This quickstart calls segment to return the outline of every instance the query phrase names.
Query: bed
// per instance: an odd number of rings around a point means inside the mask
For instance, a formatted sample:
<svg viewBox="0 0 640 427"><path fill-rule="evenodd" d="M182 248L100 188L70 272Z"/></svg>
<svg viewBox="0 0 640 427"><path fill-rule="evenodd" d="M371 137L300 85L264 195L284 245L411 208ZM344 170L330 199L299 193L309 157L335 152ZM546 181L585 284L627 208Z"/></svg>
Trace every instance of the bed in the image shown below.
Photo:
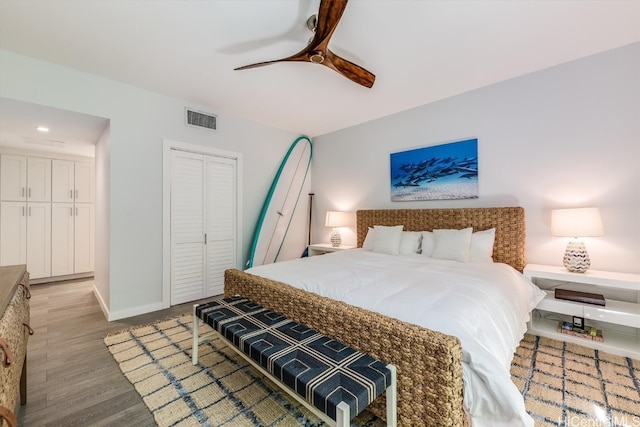
<svg viewBox="0 0 640 427"><path fill-rule="evenodd" d="M225 273L225 296L241 295L385 362L396 364L398 371L398 422L402 425L454 426L532 426L533 422L524 410L522 398L508 377L508 362L487 363L481 356L469 355L469 336L459 335L444 321L432 330L401 311L388 309L381 301L396 299L412 305L409 290L385 291L386 287L380 287L366 297L355 298L350 288L364 276L374 277L378 266L397 263L395 276L381 270L380 275L388 282L400 281L412 268L424 275L427 268L439 275L453 271L457 263L453 261L431 262L416 254L400 257L369 253L363 249L348 251L257 267L247 271L229 270ZM496 264L502 275L513 275L522 287L530 286L527 304L511 333L512 337L502 344L502 360L510 350L510 357L524 331L528 313L541 297L541 293L520 274L525 264L525 241L524 210L518 207L494 208L366 210L357 212L358 247L362 248L370 227L403 225L405 231L430 231L436 229L460 229L473 226L473 232L496 228L492 255ZM315 279L320 276L333 277L349 265L367 266L365 270L349 274L354 280L339 286L319 286ZM490 266L468 263L466 277L483 276ZM478 375L488 380L483 393L491 395L484 404L476 388ZM378 398L369 409L381 418L385 413L385 398ZM489 373L475 373L470 377L470 366L489 365ZM491 316L492 308L487 307L482 317ZM474 319L465 323L482 323L485 319ZM370 307L360 302L366 300L370 301ZM455 333L445 333L440 330L451 330ZM496 409L492 405L504 406Z"/></svg>

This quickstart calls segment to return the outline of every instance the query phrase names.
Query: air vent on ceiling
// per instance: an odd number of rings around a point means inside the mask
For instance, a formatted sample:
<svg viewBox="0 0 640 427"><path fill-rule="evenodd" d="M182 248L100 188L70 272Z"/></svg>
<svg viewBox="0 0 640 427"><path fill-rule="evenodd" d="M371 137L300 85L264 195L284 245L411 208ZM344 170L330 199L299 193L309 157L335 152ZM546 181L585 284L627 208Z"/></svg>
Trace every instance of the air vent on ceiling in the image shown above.
<svg viewBox="0 0 640 427"><path fill-rule="evenodd" d="M65 146L65 141L51 140L38 138L34 138L25 136L23 140L25 143L42 145L55 147L64 148Z"/></svg>
<svg viewBox="0 0 640 427"><path fill-rule="evenodd" d="M216 130L217 122L216 123L217 116L207 113L196 111L185 107L186 121L187 125L195 126L212 130Z"/></svg>

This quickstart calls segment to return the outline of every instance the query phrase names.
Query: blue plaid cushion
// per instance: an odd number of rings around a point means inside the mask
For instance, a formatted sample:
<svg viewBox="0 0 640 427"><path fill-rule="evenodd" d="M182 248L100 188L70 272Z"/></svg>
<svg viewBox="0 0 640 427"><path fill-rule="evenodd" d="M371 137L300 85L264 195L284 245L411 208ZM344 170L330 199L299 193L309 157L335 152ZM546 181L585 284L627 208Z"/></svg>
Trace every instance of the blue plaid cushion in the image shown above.
<svg viewBox="0 0 640 427"><path fill-rule="evenodd" d="M202 320L226 338L262 367L331 418L335 419L337 405L343 401L349 405L352 418L363 410L391 384L391 373L385 364L315 331L241 297L232 297L216 300L196 307L196 315Z"/></svg>

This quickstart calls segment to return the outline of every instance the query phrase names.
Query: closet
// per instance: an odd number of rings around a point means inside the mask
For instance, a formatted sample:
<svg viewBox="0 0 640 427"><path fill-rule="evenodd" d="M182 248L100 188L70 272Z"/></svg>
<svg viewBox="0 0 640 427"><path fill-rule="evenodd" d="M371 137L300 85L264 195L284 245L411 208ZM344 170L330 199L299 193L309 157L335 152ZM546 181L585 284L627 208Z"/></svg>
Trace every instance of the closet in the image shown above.
<svg viewBox="0 0 640 427"><path fill-rule="evenodd" d="M94 179L93 164L66 160L52 160L52 247L57 249L52 254L52 276L68 275L93 271L94 235Z"/></svg>
<svg viewBox="0 0 640 427"><path fill-rule="evenodd" d="M75 161L55 159L45 157L13 154L0 154L0 266L27 264L31 279L45 278L93 271L94 237L94 184L93 163L86 161Z"/></svg>
<svg viewBox="0 0 640 427"><path fill-rule="evenodd" d="M51 275L51 205L51 159L13 155L1 155L0 163L0 265L4 266L8 265L27 264L32 278L46 277Z"/></svg>
<svg viewBox="0 0 640 427"><path fill-rule="evenodd" d="M223 293L224 270L237 267L236 238L237 222L237 160L228 158L176 150L171 150L171 289L171 305L182 303Z"/></svg>

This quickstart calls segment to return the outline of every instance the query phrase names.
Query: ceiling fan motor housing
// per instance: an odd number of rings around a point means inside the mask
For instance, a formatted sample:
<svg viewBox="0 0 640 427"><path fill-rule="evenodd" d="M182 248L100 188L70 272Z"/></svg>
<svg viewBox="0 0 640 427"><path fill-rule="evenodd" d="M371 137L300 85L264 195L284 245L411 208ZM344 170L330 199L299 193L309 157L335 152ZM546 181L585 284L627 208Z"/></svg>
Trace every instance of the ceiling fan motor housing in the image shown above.
<svg viewBox="0 0 640 427"><path fill-rule="evenodd" d="M324 62L325 58L324 52L320 51L314 51L310 53L309 52L308 57L310 62L318 64L322 64Z"/></svg>

